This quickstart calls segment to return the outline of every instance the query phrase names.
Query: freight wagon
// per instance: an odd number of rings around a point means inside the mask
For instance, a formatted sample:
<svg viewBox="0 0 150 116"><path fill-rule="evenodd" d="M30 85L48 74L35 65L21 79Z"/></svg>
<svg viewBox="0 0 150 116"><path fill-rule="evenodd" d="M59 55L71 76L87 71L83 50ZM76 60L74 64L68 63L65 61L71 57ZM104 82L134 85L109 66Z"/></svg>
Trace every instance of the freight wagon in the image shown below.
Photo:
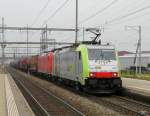
<svg viewBox="0 0 150 116"><path fill-rule="evenodd" d="M28 57L24 56L18 61L18 68L21 70L26 72L28 69Z"/></svg>
<svg viewBox="0 0 150 116"><path fill-rule="evenodd" d="M45 53L39 56L38 57L38 69L37 67L38 70L37 71L44 74L51 75L52 75L53 60L53 52L48 52L50 53Z"/></svg>
<svg viewBox="0 0 150 116"><path fill-rule="evenodd" d="M29 57L29 63L28 66L29 64L29 69L28 70L32 73L34 73L38 71L38 55L33 56Z"/></svg>

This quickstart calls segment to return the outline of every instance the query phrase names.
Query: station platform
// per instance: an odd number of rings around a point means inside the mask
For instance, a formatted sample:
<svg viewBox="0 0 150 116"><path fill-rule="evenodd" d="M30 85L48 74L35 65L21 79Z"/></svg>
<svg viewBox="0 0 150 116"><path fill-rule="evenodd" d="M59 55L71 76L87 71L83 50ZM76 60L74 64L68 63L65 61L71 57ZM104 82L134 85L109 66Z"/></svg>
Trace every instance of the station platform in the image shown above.
<svg viewBox="0 0 150 116"><path fill-rule="evenodd" d="M19 89L12 78L9 74L0 74L0 116L35 116L30 107L23 96Z"/></svg>
<svg viewBox="0 0 150 116"><path fill-rule="evenodd" d="M127 90L132 92L135 93L140 94L145 96L150 97L150 81L142 80L138 79L126 78L122 78L122 80L123 88L127 89Z"/></svg>

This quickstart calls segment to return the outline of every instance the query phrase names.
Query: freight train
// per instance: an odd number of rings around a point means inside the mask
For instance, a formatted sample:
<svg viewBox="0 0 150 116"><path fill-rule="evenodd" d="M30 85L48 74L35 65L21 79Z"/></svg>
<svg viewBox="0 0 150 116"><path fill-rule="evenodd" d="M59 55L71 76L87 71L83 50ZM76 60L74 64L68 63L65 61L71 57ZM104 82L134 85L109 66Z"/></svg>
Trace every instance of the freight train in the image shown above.
<svg viewBox="0 0 150 116"><path fill-rule="evenodd" d="M105 44L107 45L93 44L87 44L81 43L81 44L64 47L56 49L54 49L50 52L39 55L21 58L19 61L11 63L15 67L25 71L29 70L29 72L34 73L46 74L49 78L49 79L57 81L61 83L65 83L66 85L70 85L74 87L78 90L81 90L86 91L92 93L112 93L121 91L122 87L122 81L120 77L119 70L119 64L117 51L113 45Z"/></svg>

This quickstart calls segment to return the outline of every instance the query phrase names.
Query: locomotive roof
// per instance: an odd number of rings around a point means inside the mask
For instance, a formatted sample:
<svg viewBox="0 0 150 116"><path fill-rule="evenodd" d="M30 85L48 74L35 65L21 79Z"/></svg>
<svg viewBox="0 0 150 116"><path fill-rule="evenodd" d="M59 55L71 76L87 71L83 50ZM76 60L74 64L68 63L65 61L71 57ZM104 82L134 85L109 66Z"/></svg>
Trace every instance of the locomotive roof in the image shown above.
<svg viewBox="0 0 150 116"><path fill-rule="evenodd" d="M116 48L112 45L87 45L87 48L91 49L89 48L94 49L112 49Z"/></svg>
<svg viewBox="0 0 150 116"><path fill-rule="evenodd" d="M93 48L106 49L114 49L114 46L109 44L110 43L104 44L100 44L96 43L98 44L95 43L93 44L89 42L82 42L80 43L74 44L70 46L65 46L60 48L56 48L52 50L51 51L51 52L60 51L66 49L70 49L74 48L72 49L79 47L80 45L84 45L89 48Z"/></svg>

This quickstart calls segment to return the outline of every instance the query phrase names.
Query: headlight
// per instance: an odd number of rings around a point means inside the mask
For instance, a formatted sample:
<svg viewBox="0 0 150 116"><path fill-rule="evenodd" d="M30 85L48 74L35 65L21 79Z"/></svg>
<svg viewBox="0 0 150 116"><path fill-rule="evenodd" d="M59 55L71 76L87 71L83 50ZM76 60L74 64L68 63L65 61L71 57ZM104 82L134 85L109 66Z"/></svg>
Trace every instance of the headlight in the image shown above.
<svg viewBox="0 0 150 116"><path fill-rule="evenodd" d="M113 72L113 76L116 77L118 76L118 73L115 72L114 74Z"/></svg>
<svg viewBox="0 0 150 116"><path fill-rule="evenodd" d="M94 77L95 75L96 74L92 72L88 75L91 77Z"/></svg>

